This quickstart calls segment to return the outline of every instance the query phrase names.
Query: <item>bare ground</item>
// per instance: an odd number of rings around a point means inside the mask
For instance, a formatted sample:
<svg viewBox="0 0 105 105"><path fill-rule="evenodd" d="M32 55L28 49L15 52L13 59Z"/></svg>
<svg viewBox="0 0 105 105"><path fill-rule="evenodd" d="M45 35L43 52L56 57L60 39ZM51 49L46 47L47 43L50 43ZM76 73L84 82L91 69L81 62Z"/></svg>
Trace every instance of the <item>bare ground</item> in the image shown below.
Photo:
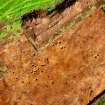
<svg viewBox="0 0 105 105"><path fill-rule="evenodd" d="M67 31L50 45L47 48L41 49L37 52L34 49L28 42L25 36L23 36L15 42L5 46L5 49L0 51L0 60L1 64L0 67L3 68L2 77L0 80L0 104L3 105L84 105L88 104L90 100L91 100L102 91L105 89L105 52L105 28L104 30L105 24L105 14L102 10L97 10L94 14L78 23L75 27Z"/></svg>

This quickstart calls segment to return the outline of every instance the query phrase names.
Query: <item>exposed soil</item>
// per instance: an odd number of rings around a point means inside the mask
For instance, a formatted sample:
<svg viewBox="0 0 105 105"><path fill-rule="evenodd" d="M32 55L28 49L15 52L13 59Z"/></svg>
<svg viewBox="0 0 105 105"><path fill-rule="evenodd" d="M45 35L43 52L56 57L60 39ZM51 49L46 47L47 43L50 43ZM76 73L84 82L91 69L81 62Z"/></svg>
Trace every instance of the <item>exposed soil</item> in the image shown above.
<svg viewBox="0 0 105 105"><path fill-rule="evenodd" d="M100 93L105 89L105 14L102 10L98 9L94 9L91 15L83 20L77 23L72 29L68 28L65 32L61 33L59 37L48 46L44 48L38 48L38 52L35 45L33 48L32 44L35 42L39 43L35 43L38 47L43 45L44 42L54 35L61 27L66 25L66 24L70 20L78 13L82 11L90 5L96 3L96 0L79 0L75 2L75 0L71 3L67 0L60 5L56 7L56 11L49 12L45 10L39 10L23 16L23 22L22 26L24 30L24 34L14 42L9 43L5 38L7 44L5 44L5 41L0 42L0 105L86 105L90 105L93 99ZM32 43L29 43L27 39L31 38L35 41ZM61 9L62 4L64 8ZM1 26L2 29L2 23Z"/></svg>
<svg viewBox="0 0 105 105"><path fill-rule="evenodd" d="M48 47L41 50L41 49L37 52L35 52L34 48L29 43L24 35L19 39L15 42L10 44L10 45L5 46L5 49L0 52L0 59L6 67L8 71L0 81L0 104L3 105L85 105L104 89L105 89L105 53L105 14L102 10L97 10L94 14L78 23L75 27L67 31L50 45Z"/></svg>

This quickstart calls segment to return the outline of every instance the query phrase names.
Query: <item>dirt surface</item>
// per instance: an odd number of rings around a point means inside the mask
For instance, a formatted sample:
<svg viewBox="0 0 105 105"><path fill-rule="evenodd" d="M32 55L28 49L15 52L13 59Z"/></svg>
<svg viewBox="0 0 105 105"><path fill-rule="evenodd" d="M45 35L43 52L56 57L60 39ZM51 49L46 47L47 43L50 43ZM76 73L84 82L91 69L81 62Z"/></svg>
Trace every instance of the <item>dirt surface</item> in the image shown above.
<svg viewBox="0 0 105 105"><path fill-rule="evenodd" d="M40 49L37 53L31 45L27 40L25 36L23 36L15 42L5 46L5 49L0 51L0 59L2 70L6 69L0 80L0 105L85 105L104 89L105 89L105 33L105 13L99 10L97 10L94 14L80 22L73 28L69 30L57 39L50 45L46 48Z"/></svg>

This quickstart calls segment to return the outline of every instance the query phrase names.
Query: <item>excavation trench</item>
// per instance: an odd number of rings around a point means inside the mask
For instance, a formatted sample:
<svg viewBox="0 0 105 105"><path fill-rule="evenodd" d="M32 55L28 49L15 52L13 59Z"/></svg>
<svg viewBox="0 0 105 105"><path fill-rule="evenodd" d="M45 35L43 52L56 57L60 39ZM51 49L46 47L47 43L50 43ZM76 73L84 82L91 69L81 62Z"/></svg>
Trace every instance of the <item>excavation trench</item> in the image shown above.
<svg viewBox="0 0 105 105"><path fill-rule="evenodd" d="M55 9L49 12L50 11L44 10L40 10L34 11L30 13L26 14L22 17L22 26L25 31L24 31L28 40L29 40L29 43L30 41L36 50L38 48L48 41L50 37L54 37L53 36L60 28L62 26L70 20L71 16L72 15L68 13L70 12L70 7L76 3L76 0L65 0L64 2L58 5L57 5Z"/></svg>
<svg viewBox="0 0 105 105"><path fill-rule="evenodd" d="M94 6L92 5L99 4L100 1L97 3L97 0L89 1L90 0L83 1L85 0L65 0L64 2L58 5L57 5L55 9L49 12L46 10L39 10L35 11L35 9L33 12L26 14L22 17L22 25L24 32L24 33L29 41L33 46L36 50L41 47L42 47L50 42L48 41L54 38L58 35L60 31L63 32L64 30L64 26L67 26L68 23L71 22L70 24L75 24L78 20L82 20L83 17L85 17L85 16L80 16L82 11L84 15L84 8L87 12L87 9L90 9L90 7ZM77 18L74 16L79 17Z"/></svg>

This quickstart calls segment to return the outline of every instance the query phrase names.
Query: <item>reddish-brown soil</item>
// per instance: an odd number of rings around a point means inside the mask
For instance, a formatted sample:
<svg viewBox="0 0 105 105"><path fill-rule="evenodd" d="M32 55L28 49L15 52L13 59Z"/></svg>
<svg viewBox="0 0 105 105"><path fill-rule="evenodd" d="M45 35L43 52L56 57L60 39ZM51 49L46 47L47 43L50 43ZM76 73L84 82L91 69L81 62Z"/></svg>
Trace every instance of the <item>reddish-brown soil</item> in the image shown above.
<svg viewBox="0 0 105 105"><path fill-rule="evenodd" d="M34 49L28 42L25 36L23 36L15 42L5 46L5 49L0 51L0 61L2 64L0 67L7 70L4 71L0 80L0 105L85 105L104 89L105 89L105 27L105 14L102 10L97 10L94 14L78 23L75 27L67 31L50 45L47 48L41 49L37 52Z"/></svg>

